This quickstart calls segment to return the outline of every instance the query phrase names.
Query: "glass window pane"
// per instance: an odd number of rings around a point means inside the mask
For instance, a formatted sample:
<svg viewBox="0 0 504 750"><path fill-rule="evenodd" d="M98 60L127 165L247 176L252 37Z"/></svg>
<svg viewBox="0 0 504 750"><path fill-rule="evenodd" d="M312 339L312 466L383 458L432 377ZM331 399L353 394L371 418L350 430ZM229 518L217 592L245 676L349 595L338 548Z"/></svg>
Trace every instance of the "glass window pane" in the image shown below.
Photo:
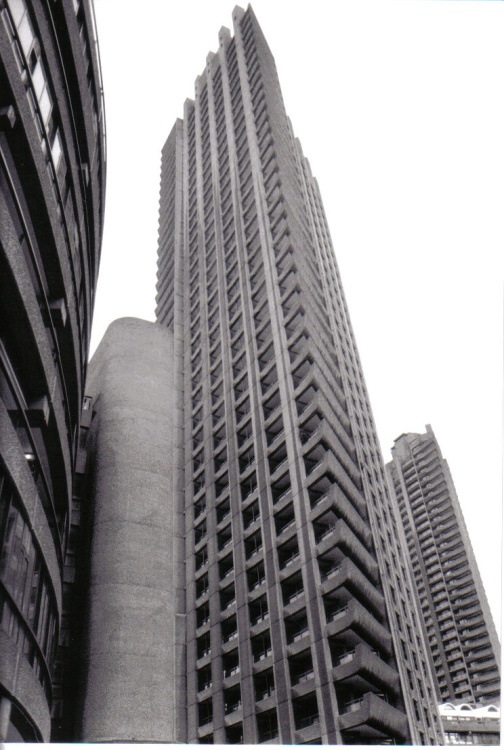
<svg viewBox="0 0 504 750"><path fill-rule="evenodd" d="M45 80L41 64L38 60L32 73L32 79L37 98L39 100L40 100L45 83Z"/></svg>
<svg viewBox="0 0 504 750"><path fill-rule="evenodd" d="M27 14L25 14L18 28L18 33L22 48L25 55L28 58L29 53L34 40L34 36L32 30Z"/></svg>
<svg viewBox="0 0 504 750"><path fill-rule="evenodd" d="M62 149L60 137L58 132L56 132L53 144L51 150L54 167L57 172L58 168L62 154Z"/></svg>
<svg viewBox="0 0 504 750"><path fill-rule="evenodd" d="M52 105L47 86L44 89L42 94L39 98L39 106L43 121L46 126L51 112Z"/></svg>
<svg viewBox="0 0 504 750"><path fill-rule="evenodd" d="M7 4L14 20L15 26L18 27L25 12L25 5L24 0L8 0Z"/></svg>

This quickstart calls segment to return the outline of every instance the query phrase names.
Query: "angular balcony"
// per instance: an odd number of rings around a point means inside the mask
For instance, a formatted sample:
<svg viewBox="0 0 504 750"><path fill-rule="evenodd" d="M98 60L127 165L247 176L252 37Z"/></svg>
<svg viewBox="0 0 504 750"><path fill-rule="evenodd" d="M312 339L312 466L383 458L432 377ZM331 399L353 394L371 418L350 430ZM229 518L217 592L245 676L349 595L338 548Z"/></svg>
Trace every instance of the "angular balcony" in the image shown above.
<svg viewBox="0 0 504 750"><path fill-rule="evenodd" d="M307 486L313 486L321 478L325 476L330 476L334 477L334 482L341 486L342 490L361 515L365 518L366 512L366 504L363 496L361 492L351 480L342 465L331 451L327 451L323 457L319 462L311 471L307 479Z"/></svg>
<svg viewBox="0 0 504 750"><path fill-rule="evenodd" d="M307 420L303 425L303 434L305 438L309 438L304 442L304 452L309 453L316 445L320 441L325 441L340 461L353 482L357 484L360 482L360 471L355 460L351 456L335 432L333 427L327 419L323 418L318 422L316 430L312 434L308 436L308 426L312 424L312 420ZM317 411L314 416L319 413Z"/></svg>
<svg viewBox="0 0 504 750"><path fill-rule="evenodd" d="M328 622L326 630L328 637L344 634L356 644L362 640L373 645L382 652L391 654L392 642L390 632L376 620L374 616L355 599L351 599L346 605L334 611L329 611L327 616Z"/></svg>
<svg viewBox="0 0 504 750"><path fill-rule="evenodd" d="M348 599L356 596L365 606L370 608L377 616L382 616L385 610L384 599L381 593L349 558L345 558L338 562L338 558L333 558L330 551L326 556L319 558L320 571L325 570L324 577L322 581L321 590L322 595L328 594L344 588L348 594Z"/></svg>
<svg viewBox="0 0 504 750"><path fill-rule="evenodd" d="M360 539L366 547L371 547L372 541L372 534L370 528L340 488L334 483L330 483L328 478L322 477L318 483L310 484L308 489L312 506L312 510L310 516L310 520L314 522L329 510L332 510L338 515L344 519L348 525Z"/></svg>
<svg viewBox="0 0 504 750"><path fill-rule="evenodd" d="M338 661L332 672L333 680L338 683L348 685L351 689L362 693L379 688L398 695L400 689L399 676L397 671L384 662L374 651L364 644L359 644L352 650L340 655Z"/></svg>
<svg viewBox="0 0 504 750"><path fill-rule="evenodd" d="M363 745L365 739L372 740L387 739L391 737L402 745L408 738L408 724L406 715L390 705L380 697L372 693L366 693L358 701L353 701L345 706L339 718L340 730L351 735L355 732Z"/></svg>
<svg viewBox="0 0 504 750"><path fill-rule="evenodd" d="M316 556L322 556L330 550L337 548L341 554L341 560L345 557L350 557L357 567L363 571L369 579L375 582L379 580L377 563L364 546L358 539L343 519L337 520L332 523L326 522L326 517L322 517L314 523L314 529L316 537ZM335 515L330 511L331 515Z"/></svg>
<svg viewBox="0 0 504 750"><path fill-rule="evenodd" d="M350 430L350 424L348 416L341 406L337 399L332 400L329 402L321 389L315 377L305 378L300 383L294 394L296 401L297 411L299 420L304 423L308 417L316 411L329 416L329 421L333 424L335 432L340 436L344 445L350 446L349 436L346 432ZM306 348L303 352L303 356L309 356L309 352ZM295 367L302 361L302 357L296 360Z"/></svg>

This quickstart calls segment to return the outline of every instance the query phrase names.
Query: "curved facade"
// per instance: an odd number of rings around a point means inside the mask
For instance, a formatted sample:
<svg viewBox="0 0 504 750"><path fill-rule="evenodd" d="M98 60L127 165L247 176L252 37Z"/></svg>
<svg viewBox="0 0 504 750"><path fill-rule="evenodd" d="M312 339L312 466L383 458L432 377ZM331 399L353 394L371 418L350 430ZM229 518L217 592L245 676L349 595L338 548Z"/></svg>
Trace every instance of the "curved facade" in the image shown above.
<svg viewBox="0 0 504 750"><path fill-rule="evenodd" d="M175 738L175 650L177 558L173 460L175 445L174 421L175 401L172 333L156 324L134 319L122 319L110 325L91 363L87 390L93 397L93 416L88 444L89 498L91 514L89 571L85 625L84 672L79 680L82 689L76 740L88 742L102 741L174 742Z"/></svg>
<svg viewBox="0 0 504 750"><path fill-rule="evenodd" d="M101 81L92 8L88 0L56 3L47 0L6 0L0 3L0 494L0 634L2 658L0 665L0 740L49 740L52 702L52 668L60 626L64 559L71 527L72 487L103 223L105 172L105 147Z"/></svg>

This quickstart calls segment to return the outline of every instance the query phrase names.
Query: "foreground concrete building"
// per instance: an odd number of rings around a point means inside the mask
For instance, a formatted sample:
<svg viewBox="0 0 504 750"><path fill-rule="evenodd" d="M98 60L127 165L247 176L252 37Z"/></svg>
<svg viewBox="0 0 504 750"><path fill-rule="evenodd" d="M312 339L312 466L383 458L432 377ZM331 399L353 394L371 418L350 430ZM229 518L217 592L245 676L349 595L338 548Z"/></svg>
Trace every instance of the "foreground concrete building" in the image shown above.
<svg viewBox="0 0 504 750"><path fill-rule="evenodd" d="M76 687L63 709L74 720L65 738L89 742L104 741L170 742L175 740L175 675L177 546L175 542L175 515L173 478L175 393L173 386L173 344L171 332L152 323L126 318L111 324L90 364L87 390L92 396L90 407L92 417L87 438L86 529L80 560L77 596L83 597L86 603L74 624L77 646L74 673L67 673L66 688Z"/></svg>
<svg viewBox="0 0 504 750"><path fill-rule="evenodd" d="M482 704L492 704L500 701L500 645L449 468L443 456L431 427L424 434L408 433L397 438L392 449L393 461L386 466L398 502L405 531L425 633L429 644L429 654L440 702Z"/></svg>
<svg viewBox="0 0 504 750"><path fill-rule="evenodd" d="M72 550L72 510L74 482L93 303L98 270L103 220L105 176L104 116L101 95L101 81L92 8L88 0L55 3L50 0L6 0L0 4L0 621L0 740L49 740L52 713L59 711L58 679L54 672L54 658L61 631L65 560Z"/></svg>
<svg viewBox="0 0 504 750"><path fill-rule="evenodd" d="M233 13L234 37L222 28L218 53L208 55L206 69L196 82L195 101L186 101L183 121L177 122L164 147L162 168L157 309L157 322L174 332L176 390L182 400L175 427L180 433L176 500L184 523L185 601L178 602L186 623L186 663L178 688L179 741L207 743L244 743L423 744L442 742L431 675L396 510L390 498L365 384L318 188L285 113L274 61L251 8Z"/></svg>

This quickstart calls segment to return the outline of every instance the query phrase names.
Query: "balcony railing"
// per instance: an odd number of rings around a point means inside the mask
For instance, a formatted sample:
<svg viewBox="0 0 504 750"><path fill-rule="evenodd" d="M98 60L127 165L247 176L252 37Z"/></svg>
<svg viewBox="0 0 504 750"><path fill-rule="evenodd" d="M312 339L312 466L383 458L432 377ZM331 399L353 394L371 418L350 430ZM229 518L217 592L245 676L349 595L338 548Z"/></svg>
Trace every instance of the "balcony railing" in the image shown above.
<svg viewBox="0 0 504 750"><path fill-rule="evenodd" d="M299 730L313 725L319 722L319 714L317 713L306 717L302 717L301 719L296 720L296 729Z"/></svg>
<svg viewBox="0 0 504 750"><path fill-rule="evenodd" d="M303 682L306 682L314 677L314 672L313 668L310 668L300 673L295 673L293 676L292 684L297 685Z"/></svg>
<svg viewBox="0 0 504 750"><path fill-rule="evenodd" d="M327 623L332 622L342 618L346 615L348 611L348 607L345 607L328 614L327 619Z"/></svg>

